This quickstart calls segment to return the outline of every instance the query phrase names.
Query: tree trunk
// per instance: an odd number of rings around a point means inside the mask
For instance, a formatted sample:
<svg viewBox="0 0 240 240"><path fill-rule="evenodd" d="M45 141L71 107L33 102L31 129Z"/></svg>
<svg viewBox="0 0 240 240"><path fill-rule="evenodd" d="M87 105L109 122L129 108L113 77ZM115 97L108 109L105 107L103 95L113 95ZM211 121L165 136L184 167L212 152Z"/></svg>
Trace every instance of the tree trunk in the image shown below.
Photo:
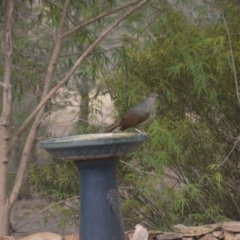
<svg viewBox="0 0 240 240"><path fill-rule="evenodd" d="M0 84L3 90L3 95L2 93L3 98L2 103L3 101L3 107L2 112L0 118L0 176L0 214L1 218L0 225L0 238L4 235L8 235L10 227L10 211L8 203L7 188L7 184L8 164L10 156L9 153L10 130L11 122L12 105L11 88L11 68L12 46L12 20L14 4L14 0L8 0L7 5L5 19L4 45L4 76L3 83Z"/></svg>

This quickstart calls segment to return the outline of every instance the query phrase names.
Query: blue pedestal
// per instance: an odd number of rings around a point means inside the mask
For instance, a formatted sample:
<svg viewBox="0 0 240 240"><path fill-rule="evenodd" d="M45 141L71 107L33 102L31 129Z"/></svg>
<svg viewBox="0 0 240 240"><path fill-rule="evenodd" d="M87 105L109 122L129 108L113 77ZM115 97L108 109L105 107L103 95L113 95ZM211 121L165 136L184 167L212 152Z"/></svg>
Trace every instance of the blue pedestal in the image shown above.
<svg viewBox="0 0 240 240"><path fill-rule="evenodd" d="M76 166L78 167L80 176L80 240L125 240L125 236L120 206L116 176L116 168L119 157L114 157L112 158L107 158L99 160L75 161Z"/></svg>
<svg viewBox="0 0 240 240"><path fill-rule="evenodd" d="M134 133L100 133L96 134L88 134L63 137L45 140L40 142L40 146L57 158L64 158L73 160L78 168L80 176L80 240L125 240L125 237L120 207L117 182L116 177L116 166L120 156L131 153L137 149L148 137L147 135Z"/></svg>

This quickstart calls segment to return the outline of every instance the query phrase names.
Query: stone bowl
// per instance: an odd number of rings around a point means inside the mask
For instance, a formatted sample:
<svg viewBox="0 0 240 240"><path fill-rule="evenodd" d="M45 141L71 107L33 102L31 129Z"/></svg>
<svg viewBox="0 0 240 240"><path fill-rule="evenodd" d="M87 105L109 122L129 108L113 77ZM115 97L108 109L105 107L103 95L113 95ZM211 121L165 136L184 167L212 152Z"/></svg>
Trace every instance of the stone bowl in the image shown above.
<svg viewBox="0 0 240 240"><path fill-rule="evenodd" d="M53 156L57 158L65 158L75 160L100 159L124 155L132 152L136 150L142 143L144 141L148 139L148 137L146 134L132 133L97 133L95 134L87 134L61 137L44 140L39 143L41 148L45 149L48 152Z"/></svg>

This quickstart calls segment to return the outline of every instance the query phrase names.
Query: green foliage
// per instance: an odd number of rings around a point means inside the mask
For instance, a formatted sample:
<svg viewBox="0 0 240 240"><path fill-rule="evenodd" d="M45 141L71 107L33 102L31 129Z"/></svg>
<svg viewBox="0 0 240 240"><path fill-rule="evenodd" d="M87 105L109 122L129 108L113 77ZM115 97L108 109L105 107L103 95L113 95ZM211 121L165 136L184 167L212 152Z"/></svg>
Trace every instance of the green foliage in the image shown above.
<svg viewBox="0 0 240 240"><path fill-rule="evenodd" d="M50 158L44 164L37 166L30 166L28 173L28 182L31 186L33 191L39 192L40 197L50 201L52 200L55 201L63 200L63 199L78 195L79 190L78 189L78 177L78 173L72 161L60 160Z"/></svg>
<svg viewBox="0 0 240 240"><path fill-rule="evenodd" d="M64 229L68 226L72 224L77 224L79 220L79 195L78 172L73 162L72 161L53 159L51 157L42 164L37 166L35 165L30 166L27 173L27 183L30 187L31 191L38 194L41 198L47 201L51 206L48 211L43 211L44 224L48 224L52 222L52 220L58 218L57 224L58 228Z"/></svg>
<svg viewBox="0 0 240 240"><path fill-rule="evenodd" d="M124 215L128 217L127 226L133 228L136 223L136 219L143 222L150 228L169 228L176 223L184 223L190 225L203 224L231 219L238 220L240 212L235 203L240 201L239 191L236 189L239 184L239 145L238 143L230 155L229 154L240 131L239 124L239 104L237 99L229 43L234 49L234 57L236 66L240 65L239 54L240 50L238 24L239 8L230 4L225 5L227 26L231 35L231 44L228 40L224 23L220 22L216 25L208 24L201 26L197 24L190 24L181 13L171 11L163 12L150 27L151 33L154 37L154 41L141 47L132 48L124 47L124 54L123 63L117 68L116 75L108 80L107 83L120 115L150 92L156 92L162 95L157 118L150 127L144 128L150 134L150 140L137 152L127 158L132 168L128 165L121 168L121 183L123 187L130 185L133 190L125 190L123 195ZM229 155L228 159L220 168L216 168ZM240 74L239 67L236 67L238 77ZM170 182L169 177L175 179Z"/></svg>

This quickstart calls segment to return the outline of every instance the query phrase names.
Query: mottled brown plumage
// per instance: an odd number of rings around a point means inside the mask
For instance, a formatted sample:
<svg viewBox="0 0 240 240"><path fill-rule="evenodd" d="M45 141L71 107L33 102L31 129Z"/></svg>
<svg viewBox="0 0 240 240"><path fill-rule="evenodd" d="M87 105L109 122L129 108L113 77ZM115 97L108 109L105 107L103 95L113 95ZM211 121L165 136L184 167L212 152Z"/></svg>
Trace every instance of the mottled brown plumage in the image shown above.
<svg viewBox="0 0 240 240"><path fill-rule="evenodd" d="M143 102L140 103L126 112L119 121L116 122L112 124L106 128L106 132L110 132L112 131L118 127L123 131L129 128L134 127L140 126L148 123L151 122L154 118L156 114L156 110L157 104L156 106L156 101L160 96L154 93L152 93L145 98Z"/></svg>

